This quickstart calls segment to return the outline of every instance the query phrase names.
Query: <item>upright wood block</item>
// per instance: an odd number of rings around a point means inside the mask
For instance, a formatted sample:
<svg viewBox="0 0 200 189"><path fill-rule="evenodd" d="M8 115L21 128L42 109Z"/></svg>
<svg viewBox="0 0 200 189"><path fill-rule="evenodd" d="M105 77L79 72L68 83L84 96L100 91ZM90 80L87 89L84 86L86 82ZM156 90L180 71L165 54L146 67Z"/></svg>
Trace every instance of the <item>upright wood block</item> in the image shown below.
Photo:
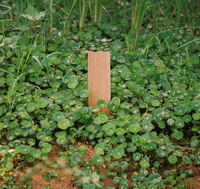
<svg viewBox="0 0 200 189"><path fill-rule="evenodd" d="M108 52L88 52L88 82L90 95L89 96L89 107L92 106L97 106L97 101L102 99L106 101L107 103L109 102L111 97L110 80L110 53ZM107 108L102 108L102 110L100 110L108 115L109 115L109 109Z"/></svg>

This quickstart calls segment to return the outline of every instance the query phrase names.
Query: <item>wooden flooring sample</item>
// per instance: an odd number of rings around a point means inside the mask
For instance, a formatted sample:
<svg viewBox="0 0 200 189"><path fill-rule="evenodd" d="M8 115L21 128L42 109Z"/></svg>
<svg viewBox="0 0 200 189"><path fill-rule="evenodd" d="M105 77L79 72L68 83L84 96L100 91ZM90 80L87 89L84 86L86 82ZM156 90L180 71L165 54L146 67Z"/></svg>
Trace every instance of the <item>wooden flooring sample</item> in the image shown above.
<svg viewBox="0 0 200 189"><path fill-rule="evenodd" d="M108 52L88 52L88 85L90 94L89 97L89 107L92 106L97 106L97 101L101 99L108 103L109 102L111 97L110 80L110 53ZM101 111L109 115L109 111L108 108L102 108L102 110Z"/></svg>

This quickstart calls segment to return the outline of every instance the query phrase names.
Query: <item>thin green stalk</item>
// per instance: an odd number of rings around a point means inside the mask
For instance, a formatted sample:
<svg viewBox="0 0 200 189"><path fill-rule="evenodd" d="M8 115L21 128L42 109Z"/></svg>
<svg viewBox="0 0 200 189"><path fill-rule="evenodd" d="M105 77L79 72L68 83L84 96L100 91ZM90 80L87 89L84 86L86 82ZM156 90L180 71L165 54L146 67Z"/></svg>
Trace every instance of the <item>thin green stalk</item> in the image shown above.
<svg viewBox="0 0 200 189"><path fill-rule="evenodd" d="M94 0L93 7L94 11L93 9L93 22L95 23L96 22L100 22L101 21L102 9L102 0Z"/></svg>
<svg viewBox="0 0 200 189"><path fill-rule="evenodd" d="M12 9L13 8L9 7L9 11L11 23L13 22L13 18Z"/></svg>
<svg viewBox="0 0 200 189"><path fill-rule="evenodd" d="M27 52L26 51L22 54L24 55L22 56L19 64L17 68L17 76L18 76L21 65L24 57Z"/></svg>
<svg viewBox="0 0 200 189"><path fill-rule="evenodd" d="M16 22L19 22L19 10L20 4L20 0L18 0L18 3L16 3L16 11L17 9L16 18Z"/></svg>
<svg viewBox="0 0 200 189"><path fill-rule="evenodd" d="M94 12L93 10L94 16L93 15L94 18L94 22L97 22L98 16L97 18L98 12L98 0L95 0L94 3Z"/></svg>
<svg viewBox="0 0 200 189"><path fill-rule="evenodd" d="M31 47L31 49L30 49L26 59L24 63L24 67L23 67L24 69L26 65L27 66L28 61L33 48L36 41L38 37L39 36L37 36ZM18 64L17 72L17 76L18 78L20 68L22 64L23 59L25 55L27 52L24 52L22 57L21 58L19 66Z"/></svg>
<svg viewBox="0 0 200 189"><path fill-rule="evenodd" d="M70 27L69 23L68 23L71 18L72 13L78 0L74 0L69 12L68 18L67 18L62 31L62 36L65 35L63 36L68 36L69 34L69 27Z"/></svg>
<svg viewBox="0 0 200 189"><path fill-rule="evenodd" d="M47 59L45 58L46 67L47 71L47 78L48 82L50 82L49 69L49 65Z"/></svg>
<svg viewBox="0 0 200 189"><path fill-rule="evenodd" d="M25 67L28 63L28 61L31 53L33 49L34 45L37 40L37 39L39 36L40 35L36 36L36 37L32 45L27 57L25 63Z"/></svg>
<svg viewBox="0 0 200 189"><path fill-rule="evenodd" d="M79 2L80 10L80 15L79 28L80 30L84 27L85 23L85 19L87 14L88 4L87 6L87 1L85 0L81 1L83 2Z"/></svg>
<svg viewBox="0 0 200 189"><path fill-rule="evenodd" d="M148 51L149 45L148 44L150 44L153 39L156 38L159 44L159 48L161 48L161 43L159 39L157 36L154 36L150 39L149 43L147 44L144 50L143 54L145 54L147 50ZM148 45L148 46L147 45Z"/></svg>
<svg viewBox="0 0 200 189"><path fill-rule="evenodd" d="M12 75L15 75L5 70L0 68L1 71L2 69L2 71Z"/></svg>
<svg viewBox="0 0 200 189"><path fill-rule="evenodd" d="M126 18L126 6L127 0L123 0L123 18Z"/></svg>
<svg viewBox="0 0 200 189"><path fill-rule="evenodd" d="M155 34L157 31L156 17L156 14L155 3L152 7L153 23L153 28Z"/></svg>
<svg viewBox="0 0 200 189"><path fill-rule="evenodd" d="M102 21L101 20L102 14L102 0L100 0L98 1L99 5L98 3L99 8L98 13L98 22Z"/></svg>
<svg viewBox="0 0 200 189"><path fill-rule="evenodd" d="M5 37L4 24L4 21L2 16L1 14L1 18L3 30L3 35L5 39Z"/></svg>
<svg viewBox="0 0 200 189"><path fill-rule="evenodd" d="M127 48L128 54L129 52L129 42L127 34L126 37Z"/></svg>
<svg viewBox="0 0 200 189"><path fill-rule="evenodd" d="M134 43L134 51L136 49L137 45L137 40L139 32L137 31L136 31Z"/></svg>
<svg viewBox="0 0 200 189"><path fill-rule="evenodd" d="M188 48L186 46L185 48L187 56L187 63L189 60L189 55Z"/></svg>
<svg viewBox="0 0 200 189"><path fill-rule="evenodd" d="M116 4L115 0L113 0L113 8L114 20L116 20Z"/></svg>
<svg viewBox="0 0 200 189"><path fill-rule="evenodd" d="M69 35L71 23L71 18L70 18L67 23L64 33L65 34L63 35L68 37Z"/></svg>
<svg viewBox="0 0 200 189"><path fill-rule="evenodd" d="M192 22L192 31L194 34L194 11L193 13L194 9L194 0L191 0L190 5L191 3L191 11L190 11L192 14L192 20L191 18Z"/></svg>
<svg viewBox="0 0 200 189"><path fill-rule="evenodd" d="M165 42L167 46L168 50L168 53L170 57L170 47L167 41L167 39L170 37L168 36L163 42L162 44Z"/></svg>
<svg viewBox="0 0 200 189"><path fill-rule="evenodd" d="M102 0L94 0L92 4L92 9L90 9L91 15L92 15L92 19L93 23L100 22L101 21L102 9Z"/></svg>
<svg viewBox="0 0 200 189"><path fill-rule="evenodd" d="M137 40L140 29L144 15L146 11L147 5L146 7L147 0L142 1L142 4L139 4L139 0L134 1L132 0L132 3L134 6L132 10L132 25L131 34L133 30L134 27L136 30L135 35L134 46L134 50L136 49L137 45Z"/></svg>
<svg viewBox="0 0 200 189"><path fill-rule="evenodd" d="M25 74L26 73L23 73L19 76L18 76L12 86L12 88L10 88L7 94L7 97L9 106L9 110L11 113L14 102L13 103L11 106L12 100L12 96L14 88L17 82L20 78L21 76Z"/></svg>
<svg viewBox="0 0 200 189"><path fill-rule="evenodd" d="M52 5L52 1L54 0L49 0L49 9L50 15L49 13L50 27L50 31L51 35L50 40L54 39L53 38L53 17L52 10L53 12Z"/></svg>
<svg viewBox="0 0 200 189"><path fill-rule="evenodd" d="M182 5L182 0L178 0L178 4L177 17L177 23L176 28L180 27L179 26L180 21L180 17ZM177 37L178 34L178 29L176 29L175 34L176 37ZM177 40L177 38L176 38L175 39L175 43Z"/></svg>
<svg viewBox="0 0 200 189"><path fill-rule="evenodd" d="M190 27L191 25L191 21L189 12L188 7L188 0L184 0L185 6L185 11L187 14L188 19L189 23ZM187 21L185 18L185 25Z"/></svg>
<svg viewBox="0 0 200 189"><path fill-rule="evenodd" d="M43 39L44 49L44 53L46 51L47 41L45 43L45 37L46 39L45 35L46 37L46 30L45 32L46 28L46 18L44 21L44 32Z"/></svg>
<svg viewBox="0 0 200 189"><path fill-rule="evenodd" d="M132 28L136 28L136 25L138 17L138 0L132 0L131 3L133 8L132 9L132 17L131 26Z"/></svg>

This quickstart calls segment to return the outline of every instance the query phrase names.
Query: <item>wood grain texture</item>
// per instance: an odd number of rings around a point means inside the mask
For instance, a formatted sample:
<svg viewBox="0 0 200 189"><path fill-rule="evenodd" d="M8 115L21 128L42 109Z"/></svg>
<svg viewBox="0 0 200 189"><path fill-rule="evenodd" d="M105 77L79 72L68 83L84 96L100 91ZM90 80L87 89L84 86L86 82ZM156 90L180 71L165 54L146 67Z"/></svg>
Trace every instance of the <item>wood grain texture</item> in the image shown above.
<svg viewBox="0 0 200 189"><path fill-rule="evenodd" d="M97 101L101 99L105 100L105 102L109 102L111 97L110 80L110 53L108 52L88 52L88 85L90 94L89 97L89 107L92 106L97 106ZM101 111L109 115L109 112L108 108L102 108L102 110Z"/></svg>

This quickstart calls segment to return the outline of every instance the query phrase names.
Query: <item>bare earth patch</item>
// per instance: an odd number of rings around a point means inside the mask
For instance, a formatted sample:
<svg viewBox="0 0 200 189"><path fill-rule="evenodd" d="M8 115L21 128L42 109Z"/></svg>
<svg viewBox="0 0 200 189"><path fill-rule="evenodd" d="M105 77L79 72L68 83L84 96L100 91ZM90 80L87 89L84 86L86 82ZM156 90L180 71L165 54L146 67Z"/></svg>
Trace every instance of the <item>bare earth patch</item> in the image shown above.
<svg viewBox="0 0 200 189"><path fill-rule="evenodd" d="M74 175L70 172L66 166L66 163L62 164L62 169L58 169L58 170L51 168L50 164L51 165L56 162L60 162L61 160L59 155L58 154L62 151L60 147L57 143L53 143L55 144L52 144L52 149L49 156L51 158L44 162L40 162L35 164L33 169L30 168L28 164L26 169L25 167L21 170L19 170L19 167L16 167L14 171L10 172L10 174L11 174L16 171L20 174L19 175L16 179L16 183L15 186L20 186L20 189L21 189L22 184L23 182L22 178L24 178L25 174L29 172L30 172L30 177L27 178L31 180L26 180L26 184L30 184L32 187L32 189L43 189L45 185L46 186L51 187L54 189L80 189L80 188L76 186L75 180L73 180L72 176ZM200 189L200 182L199 184L200 178L199 170L197 167L193 166L186 166L185 169L189 169L193 170L193 180L184 184L187 186L187 189ZM105 174L105 179L104 179L100 181L104 183L104 189L108 187L113 187L117 188L118 186L111 180L114 178L108 179L110 178L106 175L107 167L107 166L104 162L104 164L100 166L101 173ZM75 144L75 145L79 147L83 145L87 147L86 152L86 154L82 157L82 161L86 161L87 162L91 160L92 160L93 155L95 155L95 151L93 147L89 145L80 142ZM129 165L129 166L125 172L127 173L128 185L130 189L134 187L131 187L131 178L136 170L137 170L137 166L132 162L130 160ZM52 172L59 174L57 177L54 178L49 182L44 178L44 174ZM0 180L0 185L2 185L4 181ZM59 177L60 181L55 180L58 176ZM111 170L114 171L114 169Z"/></svg>

